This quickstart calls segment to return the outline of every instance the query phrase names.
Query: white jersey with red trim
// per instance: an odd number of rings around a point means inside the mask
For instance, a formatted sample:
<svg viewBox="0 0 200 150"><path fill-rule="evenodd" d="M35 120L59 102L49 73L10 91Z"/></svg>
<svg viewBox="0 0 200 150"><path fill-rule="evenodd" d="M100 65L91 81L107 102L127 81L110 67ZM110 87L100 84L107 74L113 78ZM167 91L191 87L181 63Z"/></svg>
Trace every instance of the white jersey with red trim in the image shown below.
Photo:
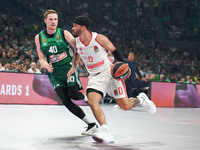
<svg viewBox="0 0 200 150"><path fill-rule="evenodd" d="M103 71L108 68L111 64L111 62L108 56L108 51L103 48L96 40L96 39L99 34L98 34L95 32L91 32L91 40L88 45L83 44L78 36L76 39L76 46L77 52L80 56L85 64L86 68L90 75L94 75L99 73Z"/></svg>

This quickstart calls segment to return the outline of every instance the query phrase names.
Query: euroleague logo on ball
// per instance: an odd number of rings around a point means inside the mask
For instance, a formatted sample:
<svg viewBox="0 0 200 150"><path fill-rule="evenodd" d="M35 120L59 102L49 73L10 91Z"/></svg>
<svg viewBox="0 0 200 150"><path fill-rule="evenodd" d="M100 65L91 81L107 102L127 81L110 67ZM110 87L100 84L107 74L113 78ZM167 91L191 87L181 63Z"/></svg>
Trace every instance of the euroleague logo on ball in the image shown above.
<svg viewBox="0 0 200 150"><path fill-rule="evenodd" d="M128 78L130 73L130 71L128 65L128 64L121 62L118 62L114 63L111 67L111 75L117 80L124 80Z"/></svg>

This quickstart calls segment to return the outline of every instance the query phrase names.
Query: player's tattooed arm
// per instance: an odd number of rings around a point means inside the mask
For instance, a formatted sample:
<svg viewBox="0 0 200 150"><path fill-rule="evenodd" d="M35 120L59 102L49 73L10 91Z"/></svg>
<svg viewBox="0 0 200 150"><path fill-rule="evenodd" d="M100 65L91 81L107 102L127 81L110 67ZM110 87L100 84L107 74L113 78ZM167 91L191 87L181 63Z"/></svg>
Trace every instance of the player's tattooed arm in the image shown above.
<svg viewBox="0 0 200 150"><path fill-rule="evenodd" d="M133 107L135 107L139 105L140 103L140 101L137 97L133 102Z"/></svg>

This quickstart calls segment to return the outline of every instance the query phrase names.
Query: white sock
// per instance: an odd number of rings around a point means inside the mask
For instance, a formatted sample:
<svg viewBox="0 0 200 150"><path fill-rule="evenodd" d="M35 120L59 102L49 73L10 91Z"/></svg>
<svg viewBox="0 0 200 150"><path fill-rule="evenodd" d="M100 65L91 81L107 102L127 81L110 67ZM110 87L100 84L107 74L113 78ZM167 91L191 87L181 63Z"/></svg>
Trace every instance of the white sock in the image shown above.
<svg viewBox="0 0 200 150"><path fill-rule="evenodd" d="M92 119L91 121L89 117L86 116L82 119L86 124L93 123Z"/></svg>
<svg viewBox="0 0 200 150"><path fill-rule="evenodd" d="M84 102L87 102L88 100L87 96L84 94Z"/></svg>
<svg viewBox="0 0 200 150"><path fill-rule="evenodd" d="M140 102L139 105L142 105L144 101L141 97L140 99L137 95L137 100L138 98Z"/></svg>
<svg viewBox="0 0 200 150"><path fill-rule="evenodd" d="M101 128L104 130L108 131L109 130L107 124L103 124L105 125L101 125Z"/></svg>

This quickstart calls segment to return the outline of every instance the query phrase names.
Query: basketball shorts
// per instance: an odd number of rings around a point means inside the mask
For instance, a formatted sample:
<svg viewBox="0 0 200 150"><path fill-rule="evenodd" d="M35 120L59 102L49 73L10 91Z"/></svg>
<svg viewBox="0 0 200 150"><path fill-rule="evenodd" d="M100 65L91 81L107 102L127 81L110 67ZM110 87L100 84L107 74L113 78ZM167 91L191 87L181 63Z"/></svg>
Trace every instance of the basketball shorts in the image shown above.
<svg viewBox="0 0 200 150"><path fill-rule="evenodd" d="M78 73L78 71L76 71L71 75L69 80L68 81L67 74L68 72L71 68L71 64L69 63L67 64L66 64L55 67L53 73L50 73L48 74L50 82L51 82L54 88L55 89L59 87L64 87L68 86L66 87L74 86L76 83L78 86L80 91L81 90L83 89Z"/></svg>
<svg viewBox="0 0 200 150"><path fill-rule="evenodd" d="M87 88L95 89L103 93L103 97L107 96L106 95L106 93L110 96L116 99L121 98L123 98L127 96L126 92L126 88L125 83L124 81L119 81L113 78L110 72L111 67L109 66L107 69L100 73L96 75L90 75L88 78L89 81L88 82Z"/></svg>

